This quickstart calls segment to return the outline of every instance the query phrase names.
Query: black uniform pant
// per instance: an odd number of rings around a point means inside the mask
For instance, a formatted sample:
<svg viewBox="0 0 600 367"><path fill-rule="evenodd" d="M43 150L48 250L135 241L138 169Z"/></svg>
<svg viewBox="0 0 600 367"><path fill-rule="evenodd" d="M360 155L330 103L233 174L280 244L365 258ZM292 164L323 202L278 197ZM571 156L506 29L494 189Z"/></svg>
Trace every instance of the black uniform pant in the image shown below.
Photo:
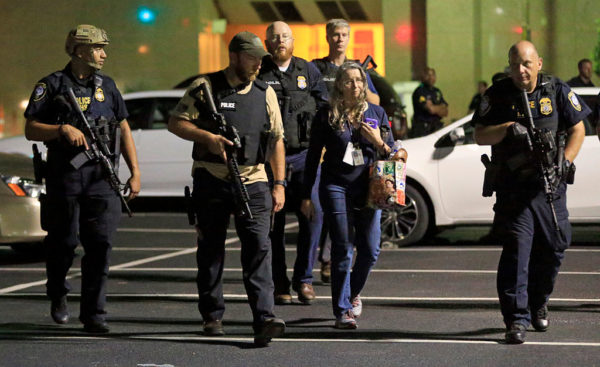
<svg viewBox="0 0 600 367"><path fill-rule="evenodd" d="M551 209L544 193L540 191L533 193L498 192L495 206L494 233L503 248L498 268L497 279L497 287L503 318L507 327L514 322L529 326L531 319L531 312L535 312L547 302L552 291L564 256L564 252L571 242L571 227L568 221L568 211L566 205L566 183L561 183L553 202L560 231L555 228Z"/></svg>
<svg viewBox="0 0 600 367"><path fill-rule="evenodd" d="M305 160L307 151L303 149L300 153L286 156L286 165L288 169L288 185L285 191L286 199L284 208L275 215L270 235L273 256L272 261L272 266L275 294L286 294L290 292L290 281L287 275L287 268L285 256L285 228L287 212L294 212L299 223L296 258L292 280L293 287L297 288L303 283L313 284L312 271L317 254L323 221L323 212L319 203L318 189L320 178L320 168L318 169L316 180L311 193L311 199L315 207L315 215L310 221L300 212L301 196L303 185Z"/></svg>
<svg viewBox="0 0 600 367"><path fill-rule="evenodd" d="M76 171L72 171L57 177L48 177L47 182L47 195L43 204L43 227L49 232L43 243L46 249L47 295L53 300L65 295L72 289L65 277L73 262L75 249L80 241L85 252L81 260L82 281L79 319L84 323L104 320L106 299L106 286L112 240L116 231L121 214L121 205L119 197L111 190L107 182L102 179L101 169L96 165L86 165Z"/></svg>
<svg viewBox="0 0 600 367"><path fill-rule="evenodd" d="M197 263L198 267L197 282L199 298L199 309L204 321L222 320L225 309L222 280L225 254L225 242L231 214L236 210L235 196L233 185L215 177L203 169L196 169L194 175L194 184L193 197L196 214L198 218ZM265 319L274 317L273 310L274 306L273 285L271 267L271 244L268 236L269 232L272 199L267 181L246 185L250 196L250 207L254 219L235 217L235 227L241 242L241 259L244 284L253 316L253 327L258 327Z"/></svg>

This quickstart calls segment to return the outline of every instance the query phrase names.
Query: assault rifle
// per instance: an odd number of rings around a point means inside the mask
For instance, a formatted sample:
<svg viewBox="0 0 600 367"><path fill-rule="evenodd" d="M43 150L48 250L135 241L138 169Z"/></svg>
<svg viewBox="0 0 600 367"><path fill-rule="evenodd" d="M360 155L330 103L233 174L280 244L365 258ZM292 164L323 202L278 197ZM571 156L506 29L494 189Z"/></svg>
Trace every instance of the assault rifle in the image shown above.
<svg viewBox="0 0 600 367"><path fill-rule="evenodd" d="M76 117L78 118L84 134L88 140L89 149L73 158L70 163L73 167L78 168L86 162L92 160L100 163L108 182L115 193L120 197L121 201L129 216L132 217L132 213L121 191L122 184L109 158L111 154L109 147L99 139L87 120L76 99L73 89L70 86L67 91L68 102L76 113Z"/></svg>
<svg viewBox="0 0 600 367"><path fill-rule="evenodd" d="M244 218L254 219L249 204L250 198L240 173L237 158L237 151L242 148L241 141L237 130L234 126L227 123L223 114L217 111L211 92L206 83L202 83L201 87L212 116L218 127L220 135L233 142L233 146L226 145L225 148L227 159L227 166L229 170L229 175L234 185L234 189L238 200L238 211L237 215Z"/></svg>
<svg viewBox="0 0 600 367"><path fill-rule="evenodd" d="M372 69L376 69L377 68L377 64L374 61L371 55L367 55L365 59L360 65L362 69L366 72L367 72L369 65L372 65Z"/></svg>
<svg viewBox="0 0 600 367"><path fill-rule="evenodd" d="M560 232L553 202L554 198L554 189L551 182L556 179L556 175L554 163L554 152L556 152L556 144L551 132L547 130L540 130L535 127L526 91L522 90L521 94L522 102L528 123L527 130L527 142L529 150L532 153L538 174L542 180L546 200L550 206L552 212L555 229Z"/></svg>

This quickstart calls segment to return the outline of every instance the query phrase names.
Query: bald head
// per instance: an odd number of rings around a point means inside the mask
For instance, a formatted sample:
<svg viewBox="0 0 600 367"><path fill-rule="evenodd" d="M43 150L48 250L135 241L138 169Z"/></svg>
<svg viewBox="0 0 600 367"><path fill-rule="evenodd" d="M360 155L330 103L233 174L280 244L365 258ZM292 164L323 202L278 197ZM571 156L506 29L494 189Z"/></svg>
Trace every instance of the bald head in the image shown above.
<svg viewBox="0 0 600 367"><path fill-rule="evenodd" d="M294 50L292 30L287 23L280 21L276 21L268 26L266 32L266 40L267 51L271 54L273 59L277 64L284 63L291 59Z"/></svg>
<svg viewBox="0 0 600 367"><path fill-rule="evenodd" d="M535 46L530 41L520 41L511 46L508 55L509 56L510 76L515 86L520 89L524 89L528 92L532 92L536 88L538 74L542 67L542 59L539 55Z"/></svg>

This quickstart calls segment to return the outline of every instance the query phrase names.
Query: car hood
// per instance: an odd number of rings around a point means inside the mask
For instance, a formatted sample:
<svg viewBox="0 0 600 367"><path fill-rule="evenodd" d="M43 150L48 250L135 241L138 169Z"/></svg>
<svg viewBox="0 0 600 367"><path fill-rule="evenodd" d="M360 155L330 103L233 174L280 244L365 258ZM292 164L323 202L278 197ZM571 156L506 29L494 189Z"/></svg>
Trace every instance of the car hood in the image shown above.
<svg viewBox="0 0 600 367"><path fill-rule="evenodd" d="M21 154L16 154L0 153L0 174L4 175L17 176L27 178L34 178L33 164L32 159L28 157Z"/></svg>

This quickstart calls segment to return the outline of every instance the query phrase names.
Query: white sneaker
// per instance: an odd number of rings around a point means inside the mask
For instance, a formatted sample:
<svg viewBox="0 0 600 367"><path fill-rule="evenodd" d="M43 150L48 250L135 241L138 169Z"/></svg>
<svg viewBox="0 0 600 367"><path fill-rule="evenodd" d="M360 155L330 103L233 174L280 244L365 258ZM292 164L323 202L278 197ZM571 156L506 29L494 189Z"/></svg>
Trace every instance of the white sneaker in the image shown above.
<svg viewBox="0 0 600 367"><path fill-rule="evenodd" d="M352 306L352 312L355 318L357 318L361 315L362 311L362 302L360 298L360 295L358 295L354 297L351 302Z"/></svg>
<svg viewBox="0 0 600 367"><path fill-rule="evenodd" d="M336 319L336 321L334 327L338 329L355 329L357 328L357 324L353 316L351 311L346 311L346 312Z"/></svg>

